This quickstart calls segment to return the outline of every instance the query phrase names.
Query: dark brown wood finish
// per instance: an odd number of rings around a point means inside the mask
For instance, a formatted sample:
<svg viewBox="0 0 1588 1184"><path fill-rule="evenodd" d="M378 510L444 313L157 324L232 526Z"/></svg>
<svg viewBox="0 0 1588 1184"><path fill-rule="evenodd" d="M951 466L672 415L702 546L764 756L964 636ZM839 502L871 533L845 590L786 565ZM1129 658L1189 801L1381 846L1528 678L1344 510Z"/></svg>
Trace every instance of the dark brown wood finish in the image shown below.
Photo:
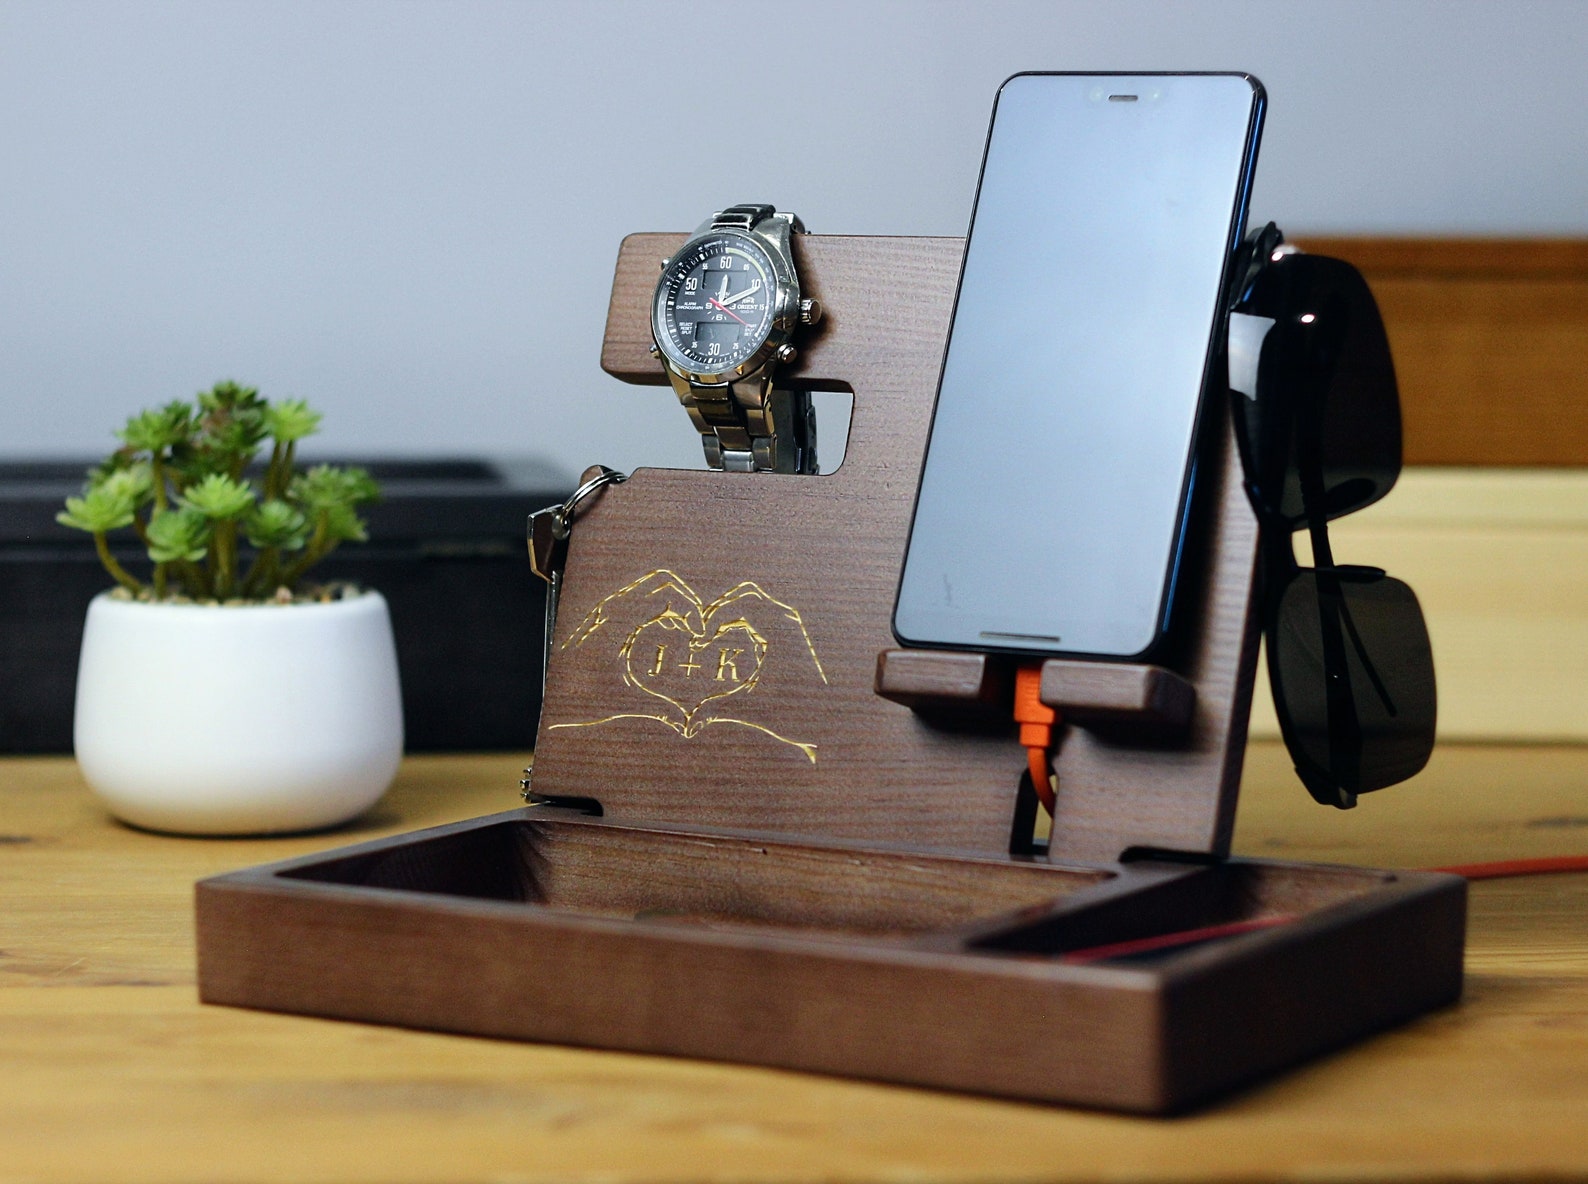
<svg viewBox="0 0 1588 1184"><path fill-rule="evenodd" d="M1193 719L1197 695L1194 683L1163 667L1061 660L1045 661L1041 673L1041 700L1047 705L1060 710L1068 722L1084 727L1117 726L1126 732L1132 726L1167 732L1185 727Z"/></svg>
<svg viewBox="0 0 1588 1184"><path fill-rule="evenodd" d="M956 715L967 715L975 719L1008 721L1012 708L1013 666L984 653L910 649L889 649L878 654L874 686L876 694L914 710L930 712L934 710L951 719Z"/></svg>
<svg viewBox="0 0 1588 1184"><path fill-rule="evenodd" d="M514 812L206 880L197 887L200 994L205 1001L477 1034L696 1056L1152 1113L1183 1109L1215 1093L1452 999L1459 993L1464 885L1452 877L1234 862L1213 869L1126 865L1110 876L1092 870L748 840L724 832L633 827L546 809ZM1297 921L1177 954L1148 966L1066 963L1063 952L1098 940L1304 911ZM965 910L959 891L987 876L970 894L982 908L1038 901L946 941L920 923L952 924ZM694 875L651 877L653 855L694 848ZM843 894L872 898L858 905L835 905Z"/></svg>
<svg viewBox="0 0 1588 1184"><path fill-rule="evenodd" d="M805 340L796 371L810 387L850 387L856 392L845 462L838 472L819 477L648 469L602 494L575 526L538 742L535 792L596 798L612 816L907 843L940 850L1007 852L1023 757L1007 738L942 730L872 693L876 654L892 643L889 623L961 251L960 239L815 238L798 238L802 281L828 311L818 333ZM704 723L686 737L680 694L669 704L637 685L657 666L658 645L674 692L701 681L718 690L719 647L704 650L705 670L681 671L684 632L635 646L629 664L643 669L626 684L619 651L629 633L669 600L699 622L691 596L706 605L748 580L766 595L733 605L768 642L762 676L753 688L706 704L697 718L732 718L740 723ZM657 399L674 400L649 352L648 309L660 261L684 236L645 234L626 238L620 253L602 365L621 379L658 385ZM613 621L580 643L588 614L613 593L648 579L611 606ZM637 717L583 726L625 712Z"/></svg>
<svg viewBox="0 0 1588 1184"><path fill-rule="evenodd" d="M797 380L814 388L848 388L856 395L845 464L822 478L645 469L603 494L578 522L572 544L537 750L536 793L595 798L620 817L900 842L943 850L1007 852L1024 757L1012 730L968 732L873 693L879 652L892 647L891 613L931 411L963 240L807 237L799 238L801 275L829 312L796 366ZM1189 734L1173 747L1120 745L1115 737L1072 731L1058 759L1061 807L1052 847L1056 859L1103 861L1134 845L1223 853L1229 841L1256 641L1248 622L1255 529L1223 430L1221 404L1202 459L1210 490L1200 506L1194 548L1213 557L1190 572L1172 665L1198 690ZM704 635L713 599L747 580L782 605L752 624L770 638L759 684L698 706L679 692L702 683L721 690L720 646L706 645L702 667L677 676L683 632L652 627L620 657L626 639L670 602ZM623 380L664 385L651 354L648 312L659 261L679 245L681 235L634 235L621 249L601 363ZM790 626L787 606L798 610L809 644ZM598 610L611 619L590 633Z"/></svg>
<svg viewBox="0 0 1588 1184"><path fill-rule="evenodd" d="M1220 404L1215 409L1222 419L1203 454L1204 487L1195 511L1190 549L1165 664L1196 689L1186 734L1155 746L1093 728L1067 728L1055 765L1059 784L1054 846L1067 859L1107 861L1133 845L1226 854L1233 828L1257 656L1258 630L1253 596L1257 540L1256 521L1242 485L1238 456Z"/></svg>
<svg viewBox="0 0 1588 1184"><path fill-rule="evenodd" d="M1008 856L1022 754L1008 726L964 728L925 718L931 702L1004 706L1007 675L976 655L892 653L888 624L959 255L958 240L802 239L809 284L832 311L802 359L808 385L855 389L847 463L827 478L644 470L593 500L575 529L533 783L537 794L599 801L606 817L541 806L208 879L197 886L200 995L206 1001L478 1034L705 1057L1152 1113L1170 1112L1453 999L1460 993L1466 885L1452 876L1220 860L1228 841L1254 659L1250 606L1254 534L1221 421L1213 423L1182 611L1164 669L1049 662L1043 696L1093 720L1065 737L1056 835L1048 860ZM614 374L659 384L643 316L658 262L683 236L639 235L624 242L603 361ZM1139 962L1078 962L1089 947L1229 922L1285 922ZM1183 733L1119 738L1103 724L1177 709L1191 707Z"/></svg>

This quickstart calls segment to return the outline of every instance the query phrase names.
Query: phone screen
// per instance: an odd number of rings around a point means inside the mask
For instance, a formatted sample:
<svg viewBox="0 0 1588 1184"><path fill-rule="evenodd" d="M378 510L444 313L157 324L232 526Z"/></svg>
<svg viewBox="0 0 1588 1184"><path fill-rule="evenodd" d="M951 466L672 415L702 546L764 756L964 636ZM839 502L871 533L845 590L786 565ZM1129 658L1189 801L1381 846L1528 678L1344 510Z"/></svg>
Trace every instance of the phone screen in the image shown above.
<svg viewBox="0 0 1588 1184"><path fill-rule="evenodd" d="M1227 263L1242 233L1263 108L1262 86L1245 74L1110 75L1025 74L1006 81L996 101L894 616L894 631L904 644L1123 657L1143 656L1162 638L1166 625L1191 486L1196 432L1215 331L1224 325L1221 295Z"/></svg>

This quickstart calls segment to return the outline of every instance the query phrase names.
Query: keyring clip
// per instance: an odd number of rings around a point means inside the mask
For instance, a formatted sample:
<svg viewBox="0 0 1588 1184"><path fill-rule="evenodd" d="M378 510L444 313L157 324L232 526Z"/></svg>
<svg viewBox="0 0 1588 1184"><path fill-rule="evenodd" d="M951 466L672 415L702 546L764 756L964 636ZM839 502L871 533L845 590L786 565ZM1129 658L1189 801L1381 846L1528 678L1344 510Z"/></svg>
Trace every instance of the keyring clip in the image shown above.
<svg viewBox="0 0 1588 1184"><path fill-rule="evenodd" d="M574 512L581 502L607 486L624 483L628 478L627 474L604 466L598 466L600 472L579 486L561 506L548 508L551 514L550 527L553 539L564 542L571 535Z"/></svg>
<svg viewBox="0 0 1588 1184"><path fill-rule="evenodd" d="M608 486L620 484L628 479L628 474L603 466L597 466L600 472L580 485L562 504L547 507L530 515L528 521L528 549L533 572L547 582L542 681L543 695L553 639L562 574L576 511L583 502Z"/></svg>

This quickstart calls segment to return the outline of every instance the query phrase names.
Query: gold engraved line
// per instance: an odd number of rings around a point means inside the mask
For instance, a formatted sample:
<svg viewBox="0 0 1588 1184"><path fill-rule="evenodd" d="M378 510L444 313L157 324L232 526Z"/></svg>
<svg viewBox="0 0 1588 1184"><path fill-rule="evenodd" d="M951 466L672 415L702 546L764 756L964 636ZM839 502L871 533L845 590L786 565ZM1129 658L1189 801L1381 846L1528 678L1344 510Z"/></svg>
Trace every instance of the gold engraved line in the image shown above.
<svg viewBox="0 0 1588 1184"><path fill-rule="evenodd" d="M558 648L581 644L608 622L607 610L609 605L637 590L649 581L660 579L661 585L648 591L647 596L672 589L685 597L701 618L699 631L689 624L690 632L699 637L704 637L706 624L715 613L732 602L743 597L755 596L782 610L788 619L798 626L814 664L824 683L829 682L799 610L769 594L754 581L743 581L706 606L686 580L670 569L657 569L640 577L599 601L586 615L581 624ZM685 614L675 614L686 622Z"/></svg>
<svg viewBox="0 0 1588 1184"><path fill-rule="evenodd" d="M817 745L792 740L758 723L725 716L699 719L696 715L706 703L753 690L759 683L768 642L743 615L712 632L711 624L717 613L742 600L757 598L781 610L799 629L813 663L824 684L830 684L800 612L791 605L774 598L753 581L742 581L707 605L683 578L669 569L655 569L598 601L559 648L581 645L609 622L608 607L653 581L657 584L645 592L646 596L673 591L688 600L692 613L681 613L669 603L658 615L636 627L619 648L625 683L668 704L682 714L683 722L650 713L618 713L598 720L548 725L548 730L594 726L624 718L656 720L687 739L697 735L704 726L714 723L731 723L750 728L801 751L814 765ZM665 629L683 632L688 638L687 651L693 654L729 632L741 631L749 635L757 668L733 689L704 697L692 708L643 684L632 674L632 649L642 631L658 623Z"/></svg>
<svg viewBox="0 0 1588 1184"><path fill-rule="evenodd" d="M749 721L728 717L711 717L701 721L700 727L719 723L739 725L762 732L776 740L800 750L813 765L817 763L817 744L800 742L783 736L762 725Z"/></svg>
<svg viewBox="0 0 1588 1184"><path fill-rule="evenodd" d="M801 613L794 607L773 597L753 581L743 581L705 607L702 614L703 621L708 620L721 608L742 596L758 596L781 610L798 626L814 664L823 682L828 684L828 680L805 625Z"/></svg>
<svg viewBox="0 0 1588 1184"><path fill-rule="evenodd" d="M812 764L817 763L817 744L801 742L783 736L761 725L749 721L728 717L712 717L694 722L693 726L682 725L663 716L643 713L619 713L595 720L581 722L553 724L548 726L548 730L570 729L592 727L622 719L638 719L653 720L663 724L686 738L692 738L705 726L722 723L739 725L759 731L780 742L800 750Z"/></svg>
<svg viewBox="0 0 1588 1184"><path fill-rule="evenodd" d="M687 737L686 726L660 715L641 713L619 713L595 720L581 722L550 724L548 730L570 729L596 726L622 719L644 719L658 722Z"/></svg>
<svg viewBox="0 0 1588 1184"><path fill-rule="evenodd" d="M689 729L696 713L708 702L723 699L734 694L753 690L759 681L762 659L766 651L766 640L744 621L731 622L710 636L699 637L693 633L687 619L669 607L656 617L641 624L627 637L619 650L619 656L623 661L623 682L676 708L683 717L686 727L685 736L694 734ZM690 709L677 699L651 688L634 676L632 668L633 648L640 633L654 625L659 625L665 629L685 631L688 638L687 652L693 656L724 634L740 628L751 636L757 656L757 667L755 673L728 689L705 696Z"/></svg>
<svg viewBox="0 0 1588 1184"><path fill-rule="evenodd" d="M698 614L702 611L703 606L699 596L680 576L668 569L657 569L635 580L600 600L586 615L580 625L564 641L559 648L567 648L571 645L580 645L608 622L608 606L634 592L648 581L659 578L665 578L663 584L646 594L672 589L678 592L687 599ZM698 633L691 625L690 633ZM681 618L687 620L683 614L676 614Z"/></svg>

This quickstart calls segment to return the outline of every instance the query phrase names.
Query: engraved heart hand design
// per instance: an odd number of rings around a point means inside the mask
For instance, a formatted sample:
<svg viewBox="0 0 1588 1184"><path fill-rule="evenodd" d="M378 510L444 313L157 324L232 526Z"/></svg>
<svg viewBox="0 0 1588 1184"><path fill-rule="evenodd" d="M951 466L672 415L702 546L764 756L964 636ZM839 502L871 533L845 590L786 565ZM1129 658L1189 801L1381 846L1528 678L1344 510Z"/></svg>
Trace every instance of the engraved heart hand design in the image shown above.
<svg viewBox="0 0 1588 1184"><path fill-rule="evenodd" d="M798 750L813 764L817 759L817 744L784 736L765 723L708 711L706 706L755 689L764 676L782 679L807 660L806 677L812 672L825 685L828 680L798 609L769 595L753 581L741 581L708 604L674 571L657 568L598 601L559 647L581 647L612 625L614 633L628 629L618 650L623 684L670 706L668 712L619 710L598 719L550 722L548 729L597 727L623 720L655 720L687 740L696 737L709 725L747 728ZM776 673L770 673L769 652L773 639L779 640Z"/></svg>
<svg viewBox="0 0 1588 1184"><path fill-rule="evenodd" d="M703 705L754 688L765 664L767 642L742 618L715 625L707 620L698 629L692 617L670 611L632 631L623 647L626 682L677 707L684 717L686 729L691 730Z"/></svg>

